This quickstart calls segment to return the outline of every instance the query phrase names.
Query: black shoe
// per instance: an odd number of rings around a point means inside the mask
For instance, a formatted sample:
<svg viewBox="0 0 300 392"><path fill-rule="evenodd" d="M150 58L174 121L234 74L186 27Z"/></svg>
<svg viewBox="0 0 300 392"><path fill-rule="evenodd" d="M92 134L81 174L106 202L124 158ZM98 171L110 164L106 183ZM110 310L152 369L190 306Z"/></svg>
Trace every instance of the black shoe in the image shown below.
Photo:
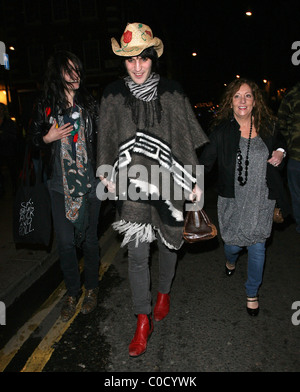
<svg viewBox="0 0 300 392"><path fill-rule="evenodd" d="M235 268L231 269L230 270L227 266L227 261L225 264L225 272L227 276L232 276L234 274L235 270ZM229 262L228 264L230 264Z"/></svg>
<svg viewBox="0 0 300 392"><path fill-rule="evenodd" d="M253 309L248 307L248 305L246 308L249 315L252 316L257 316L259 312L259 305L258 307ZM247 302L258 302L258 297L252 297L254 298L247 297Z"/></svg>

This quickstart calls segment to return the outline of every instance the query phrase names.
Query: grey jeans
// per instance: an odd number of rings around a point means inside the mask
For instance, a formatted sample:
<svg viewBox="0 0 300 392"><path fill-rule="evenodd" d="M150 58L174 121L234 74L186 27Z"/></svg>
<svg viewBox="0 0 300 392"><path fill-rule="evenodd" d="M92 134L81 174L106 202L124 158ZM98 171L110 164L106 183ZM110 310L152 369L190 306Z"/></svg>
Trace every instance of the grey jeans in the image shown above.
<svg viewBox="0 0 300 392"><path fill-rule="evenodd" d="M140 241L137 247L135 241L128 242L128 274L132 293L133 309L135 314L151 314L151 308L150 276L149 263L150 244L143 242L142 244ZM158 236L159 262L159 280L158 291L164 294L169 293L175 273L177 258L177 252L169 249L162 242Z"/></svg>

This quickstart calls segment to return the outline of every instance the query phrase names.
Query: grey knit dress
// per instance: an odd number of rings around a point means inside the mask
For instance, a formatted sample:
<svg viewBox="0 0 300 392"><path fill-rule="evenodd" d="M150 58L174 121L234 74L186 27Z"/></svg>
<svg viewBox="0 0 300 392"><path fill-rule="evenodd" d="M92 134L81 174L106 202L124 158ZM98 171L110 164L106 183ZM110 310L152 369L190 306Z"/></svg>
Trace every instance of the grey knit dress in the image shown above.
<svg viewBox="0 0 300 392"><path fill-rule="evenodd" d="M258 136L251 139L249 154L249 159L248 178L247 183L242 187L237 180L237 168L235 176L235 198L230 198L218 197L218 217L221 237L226 244L230 245L245 246L249 246L259 242L264 242L271 234L275 201L268 199L268 190L266 182L266 171L268 155L268 149L260 137ZM245 160L248 140L242 137L240 139L240 147L243 159L243 170L242 175L244 179Z"/></svg>

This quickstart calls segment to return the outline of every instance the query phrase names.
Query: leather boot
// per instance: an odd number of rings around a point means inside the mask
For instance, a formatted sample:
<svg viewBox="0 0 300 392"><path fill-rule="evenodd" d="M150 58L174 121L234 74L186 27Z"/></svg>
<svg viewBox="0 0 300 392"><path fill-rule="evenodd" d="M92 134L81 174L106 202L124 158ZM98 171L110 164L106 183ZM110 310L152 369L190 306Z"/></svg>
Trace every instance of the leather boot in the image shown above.
<svg viewBox="0 0 300 392"><path fill-rule="evenodd" d="M145 352L147 347L147 343L148 339L153 331L153 324L152 319L150 315L142 314L138 314L137 326L134 337L133 338L129 346L129 355L133 357L135 357L139 356Z"/></svg>
<svg viewBox="0 0 300 392"><path fill-rule="evenodd" d="M159 321L166 317L169 312L170 306L170 295L168 294L163 294L159 292L158 291L156 304L154 308L154 319L155 321Z"/></svg>
<svg viewBox="0 0 300 392"><path fill-rule="evenodd" d="M71 296L67 295L64 301L61 311L61 318L63 322L67 322L68 321L74 316L76 312L76 308L78 301L79 297L77 296Z"/></svg>
<svg viewBox="0 0 300 392"><path fill-rule="evenodd" d="M82 305L81 309L81 313L85 314L89 314L90 313L97 307L97 302L99 289L98 287L93 289L87 290L85 292L85 296Z"/></svg>

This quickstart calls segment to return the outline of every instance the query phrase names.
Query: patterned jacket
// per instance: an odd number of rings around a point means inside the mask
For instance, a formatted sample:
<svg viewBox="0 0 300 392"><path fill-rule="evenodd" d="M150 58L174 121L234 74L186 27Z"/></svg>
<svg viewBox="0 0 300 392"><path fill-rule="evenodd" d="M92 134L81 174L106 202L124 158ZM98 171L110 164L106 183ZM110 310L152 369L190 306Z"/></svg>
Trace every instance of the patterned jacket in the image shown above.
<svg viewBox="0 0 300 392"><path fill-rule="evenodd" d="M51 126L49 120L51 115L52 115L50 107L46 107L40 98L34 106L32 115L29 126L28 135L29 140L35 148L43 150L43 154L48 176L51 179L53 170L54 158L56 151L60 146L60 142L57 141L49 144L44 143L43 136L48 133ZM85 124L85 129L86 139L88 158L93 168L94 172L96 171L96 144L98 129L98 118L99 110L98 105L95 100L94 105L94 113L90 114L87 110L83 109L83 116ZM56 110L52 111L56 113Z"/></svg>
<svg viewBox="0 0 300 392"><path fill-rule="evenodd" d="M283 135L286 139L287 143L289 157L298 161L300 161L300 81L287 93L282 102L278 111L279 122L280 126L280 130Z"/></svg>

